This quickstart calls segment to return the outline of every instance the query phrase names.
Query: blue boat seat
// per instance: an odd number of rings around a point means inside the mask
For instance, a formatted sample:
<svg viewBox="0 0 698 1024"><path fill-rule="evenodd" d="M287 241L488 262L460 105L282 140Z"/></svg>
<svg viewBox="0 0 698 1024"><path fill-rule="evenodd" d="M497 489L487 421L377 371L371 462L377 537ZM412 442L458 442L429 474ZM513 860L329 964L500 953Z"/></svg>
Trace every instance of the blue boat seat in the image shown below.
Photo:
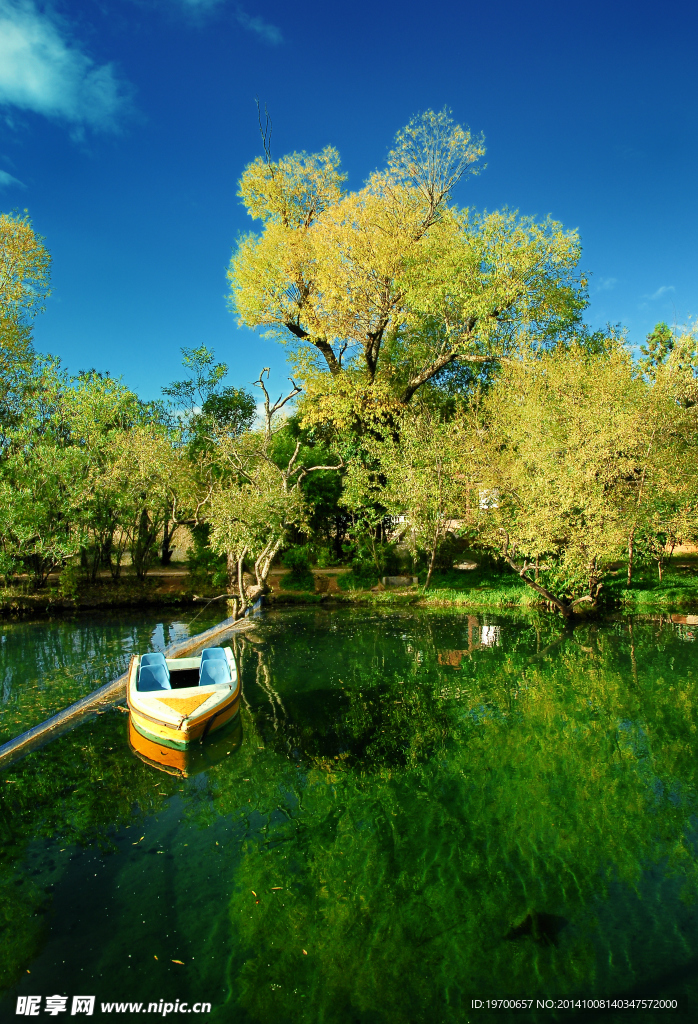
<svg viewBox="0 0 698 1024"><path fill-rule="evenodd" d="M231 678L230 669L226 654L223 648L211 648L203 650L201 659L199 685L206 685L226 683L231 683Z"/></svg>
<svg viewBox="0 0 698 1024"><path fill-rule="evenodd" d="M146 665L154 665L152 664L162 665L166 670L169 678L169 669L164 655L160 652L150 652L141 656L141 660L140 662L141 666Z"/></svg>
<svg viewBox="0 0 698 1024"><path fill-rule="evenodd" d="M170 674L163 653L154 652L142 655L137 687L138 692L146 692L171 689Z"/></svg>
<svg viewBox="0 0 698 1024"><path fill-rule="evenodd" d="M202 663L207 660L220 660L227 661L225 650L220 647L206 648L202 653L201 658Z"/></svg>

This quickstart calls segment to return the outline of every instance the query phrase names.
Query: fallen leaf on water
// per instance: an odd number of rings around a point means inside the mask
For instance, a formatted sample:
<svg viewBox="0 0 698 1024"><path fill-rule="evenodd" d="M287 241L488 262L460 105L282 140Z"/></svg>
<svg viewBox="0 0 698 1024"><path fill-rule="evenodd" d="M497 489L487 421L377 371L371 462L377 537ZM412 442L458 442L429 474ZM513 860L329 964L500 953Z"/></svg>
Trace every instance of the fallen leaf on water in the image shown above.
<svg viewBox="0 0 698 1024"><path fill-rule="evenodd" d="M184 962L180 960L174 959L173 958L172 962L175 963L182 965L184 965Z"/></svg>

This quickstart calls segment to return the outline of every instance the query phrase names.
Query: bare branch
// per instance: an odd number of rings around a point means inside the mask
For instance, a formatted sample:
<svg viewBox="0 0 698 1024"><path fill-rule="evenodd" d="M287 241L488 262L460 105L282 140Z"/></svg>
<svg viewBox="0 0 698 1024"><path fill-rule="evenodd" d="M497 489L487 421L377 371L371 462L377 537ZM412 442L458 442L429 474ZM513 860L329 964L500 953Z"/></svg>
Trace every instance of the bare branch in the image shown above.
<svg viewBox="0 0 698 1024"><path fill-rule="evenodd" d="M270 169L273 177L274 175L274 169L272 164L271 155L270 143L272 132L272 122L265 102L265 123L263 127L262 123L261 112L259 97L255 97L258 114L259 130L262 137L263 147L265 158L265 162Z"/></svg>
<svg viewBox="0 0 698 1024"><path fill-rule="evenodd" d="M265 430L265 440L269 441L272 435L272 423L273 417L286 403L292 399L303 390L291 377L288 378L292 385L292 391L284 397L280 395L272 407L270 399L264 380L264 375L266 372L268 380L270 370L268 367L263 368L257 381L253 382L253 386L260 387L264 394Z"/></svg>

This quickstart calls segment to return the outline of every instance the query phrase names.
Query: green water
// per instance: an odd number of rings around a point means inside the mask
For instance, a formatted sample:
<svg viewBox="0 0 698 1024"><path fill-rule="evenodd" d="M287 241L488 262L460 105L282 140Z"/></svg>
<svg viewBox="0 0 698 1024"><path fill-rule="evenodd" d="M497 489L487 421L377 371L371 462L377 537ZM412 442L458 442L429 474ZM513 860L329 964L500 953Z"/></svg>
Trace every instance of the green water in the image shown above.
<svg viewBox="0 0 698 1024"><path fill-rule="evenodd" d="M15 620L0 620L0 743L6 742L126 671L131 654L151 650L162 650L169 645L208 628L220 620L226 613L219 603L204 608L164 613L160 610L121 610L79 613L73 616L27 622Z"/></svg>
<svg viewBox="0 0 698 1024"><path fill-rule="evenodd" d="M239 641L245 699L240 721L198 754L186 779L146 765L128 749L126 714L106 714L3 772L0 971L5 994L0 1019L13 1019L17 994L96 994L98 1017L101 1002L209 1001L212 1021L275 1024L410 1024L414 1022L597 1020L692 1021L698 1016L698 629L659 620L585 625L565 634L558 620L478 619L461 614L318 611L275 612ZM676 999L677 1010L538 1010L536 1000ZM472 1009L472 999L533 999L531 1009ZM150 1019L128 1011L111 1020Z"/></svg>

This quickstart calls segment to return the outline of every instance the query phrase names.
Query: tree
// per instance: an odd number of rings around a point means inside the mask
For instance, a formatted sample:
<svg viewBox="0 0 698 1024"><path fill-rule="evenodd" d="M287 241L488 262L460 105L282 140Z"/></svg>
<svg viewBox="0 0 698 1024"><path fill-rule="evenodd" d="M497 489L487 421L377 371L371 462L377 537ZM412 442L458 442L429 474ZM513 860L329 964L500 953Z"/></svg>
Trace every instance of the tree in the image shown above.
<svg viewBox="0 0 698 1024"><path fill-rule="evenodd" d="M472 430L469 442L482 467L481 486L487 495L477 514L483 538L525 582L569 618L581 603L596 603L606 571L621 554L633 512L633 486L643 445L641 426L645 386L624 345L613 342L606 353L591 354L581 346L511 362L504 369L484 404L484 417Z"/></svg>
<svg viewBox="0 0 698 1024"><path fill-rule="evenodd" d="M638 423L636 465L629 483L632 493L627 545L627 586L632 585L636 538L639 533L641 547L656 560L661 581L667 544L673 549L679 536L690 534L698 501L698 348L695 332L673 333L665 324L659 323L647 338L647 344L641 348L643 356L639 363L645 382L640 419Z"/></svg>
<svg viewBox="0 0 698 1024"><path fill-rule="evenodd" d="M338 470L342 464L307 467L299 457L302 441L298 439L290 456L279 459L274 450L275 433L282 428L275 425L275 420L283 407L301 391L292 380L293 390L272 404L264 378L270 371L265 368L256 384L264 393L264 425L262 429L248 430L237 436L220 430L215 439L215 447L209 457L213 469L206 510L201 515L211 526L210 543L213 550L227 556L229 588L238 587L233 616L241 616L267 588L267 579L272 563L292 526L303 526L306 521L307 509L301 485L307 474L325 470ZM253 563L254 581L245 581L245 562Z"/></svg>
<svg viewBox="0 0 698 1024"><path fill-rule="evenodd" d="M174 400L180 420L190 443L198 450L205 442L207 433L214 427L236 435L250 428L255 417L256 405L253 396L242 389L221 385L229 371L226 363L215 363L215 352L202 345L194 349L182 348L183 364L190 376L180 381L175 381L162 390L164 394Z"/></svg>
<svg viewBox="0 0 698 1024"><path fill-rule="evenodd" d="M27 215L4 214L0 215L0 421L0 445L6 444L6 431L19 422L26 390L32 384L34 355L32 347L31 327L34 317L43 310L49 287L51 259L42 238L35 233Z"/></svg>
<svg viewBox="0 0 698 1024"><path fill-rule="evenodd" d="M163 393L170 398L175 406L182 439L193 466L208 454L208 471L213 471L210 456L216 446L212 436L225 434L235 437L250 429L256 414L256 404L252 395L243 389L222 384L228 373L228 366L224 363L216 363L214 351L203 345L194 348L182 348L183 364L189 376L162 389ZM169 563L172 552L170 545L178 525L166 519L164 523L161 562L165 565Z"/></svg>
<svg viewBox="0 0 698 1024"><path fill-rule="evenodd" d="M137 576L143 579L156 557L159 540L166 523L178 522L181 507L184 506L184 515L189 515L189 504L194 504L193 485L184 453L174 445L167 431L152 423L134 424L130 429L119 432L113 439L110 452L110 464L100 484L111 496L116 506L122 549L128 547ZM115 550L117 558L116 571L117 577L120 557Z"/></svg>
<svg viewBox="0 0 698 1024"><path fill-rule="evenodd" d="M144 576L153 557L153 532L161 529L164 518L175 518L192 488L185 471L188 465L157 414L118 381L90 370L71 378L57 362L35 359L18 420L6 428L4 449L0 458L0 541L4 574L26 569L37 586L44 584L49 574L79 553L94 581L100 566L107 565L118 580L123 554L129 548L138 576Z"/></svg>
<svg viewBox="0 0 698 1024"><path fill-rule="evenodd" d="M663 365L674 348L674 333L665 322L659 322L646 338L646 344L639 348L643 357L640 361L640 365L644 372L652 377L658 366Z"/></svg>
<svg viewBox="0 0 698 1024"><path fill-rule="evenodd" d="M263 222L262 233L242 238L230 264L231 304L241 325L266 328L270 335L292 345L298 376L306 383L305 417L355 421L366 410L399 408L409 403L416 392L456 360L484 362L516 348L521 332L545 346L574 327L585 304L584 279L575 272L580 252L578 236L550 220L540 224L507 211L480 215L450 205L452 191L484 154L483 140L453 122L446 110L413 118L397 136L385 171L374 173L359 192L343 193L338 153L330 147L317 155L293 154L278 161L257 159L243 171L239 193L251 216Z"/></svg>
<svg viewBox="0 0 698 1024"><path fill-rule="evenodd" d="M363 437L361 456L352 460L345 486L344 502L355 512L377 503L391 515L404 517L406 539L414 551L427 553L428 566L425 589L429 587L435 563L438 546L453 520L459 518L465 508L467 468L463 456L463 433L461 423L456 420L443 424L424 414L417 417L403 415L396 429L386 430L375 429Z"/></svg>
<svg viewBox="0 0 698 1024"><path fill-rule="evenodd" d="M31 341L30 329L33 318L44 309L44 302L49 293L51 257L45 247L43 239L35 233L26 211L24 217L17 214L0 214L0 346L4 363L10 354L15 356L27 354Z"/></svg>

